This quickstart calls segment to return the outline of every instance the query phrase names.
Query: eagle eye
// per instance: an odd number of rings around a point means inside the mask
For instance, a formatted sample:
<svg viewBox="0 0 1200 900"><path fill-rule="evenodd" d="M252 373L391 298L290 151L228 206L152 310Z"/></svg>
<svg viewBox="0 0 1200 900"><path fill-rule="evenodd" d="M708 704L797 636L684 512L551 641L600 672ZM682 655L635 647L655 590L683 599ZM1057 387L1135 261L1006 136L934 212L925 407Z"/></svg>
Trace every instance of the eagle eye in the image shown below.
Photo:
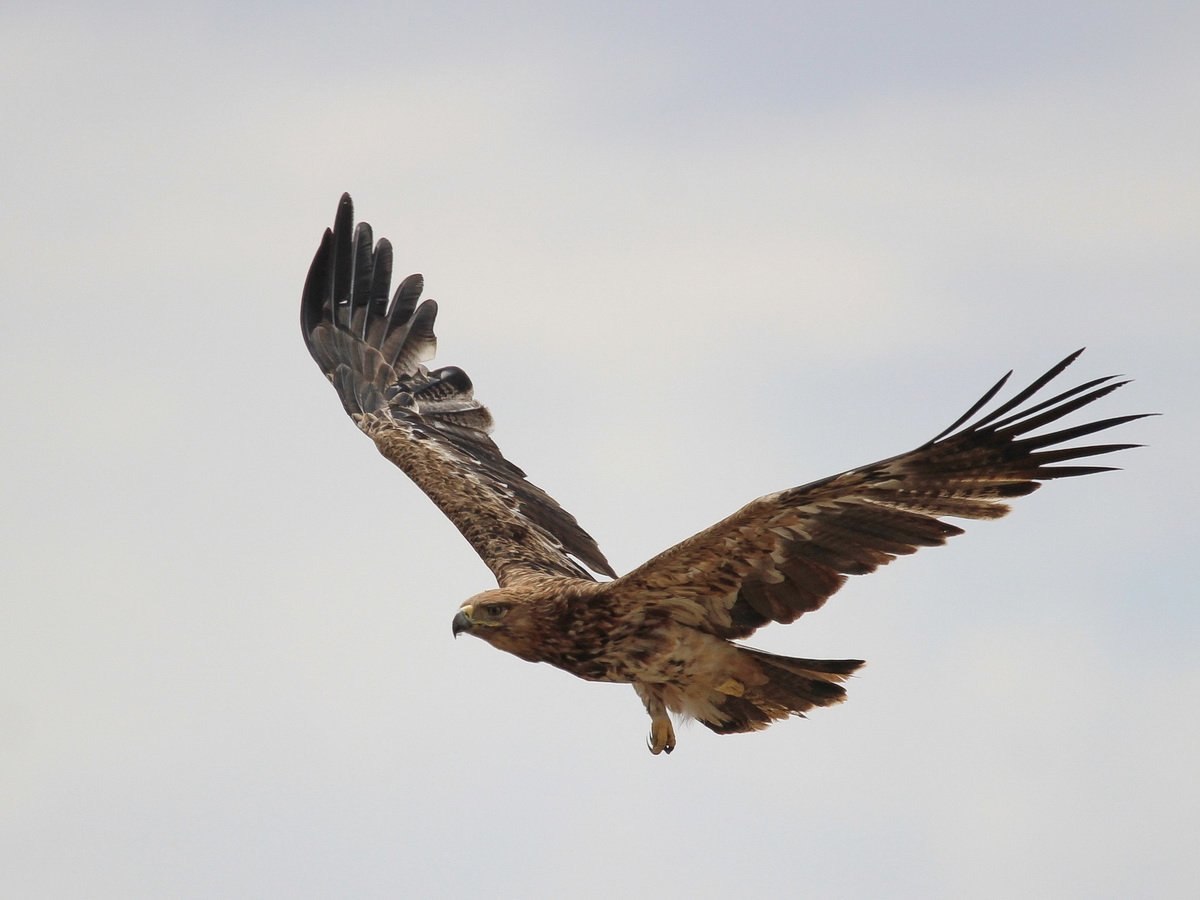
<svg viewBox="0 0 1200 900"><path fill-rule="evenodd" d="M496 603L489 603L484 606L484 611L487 616L494 619L499 618L507 611L504 605Z"/></svg>

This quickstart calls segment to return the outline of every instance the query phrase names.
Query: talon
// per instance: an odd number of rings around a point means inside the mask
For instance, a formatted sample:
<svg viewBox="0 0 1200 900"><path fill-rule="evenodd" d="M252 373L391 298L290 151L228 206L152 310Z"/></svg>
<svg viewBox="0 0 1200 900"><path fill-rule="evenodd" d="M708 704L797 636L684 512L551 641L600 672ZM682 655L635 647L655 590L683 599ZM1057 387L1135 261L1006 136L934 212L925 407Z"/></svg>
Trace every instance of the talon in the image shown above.
<svg viewBox="0 0 1200 900"><path fill-rule="evenodd" d="M652 726L647 741L648 750L655 755L665 752L669 755L674 749L676 745L675 735L669 717L664 716L652 718Z"/></svg>

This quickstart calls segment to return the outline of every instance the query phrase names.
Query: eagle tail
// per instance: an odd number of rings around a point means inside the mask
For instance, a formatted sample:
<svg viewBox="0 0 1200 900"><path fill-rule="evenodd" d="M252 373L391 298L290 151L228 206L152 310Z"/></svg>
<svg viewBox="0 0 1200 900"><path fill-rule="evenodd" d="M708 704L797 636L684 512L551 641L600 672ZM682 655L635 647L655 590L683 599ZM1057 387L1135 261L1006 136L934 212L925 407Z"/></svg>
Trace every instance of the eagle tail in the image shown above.
<svg viewBox="0 0 1200 900"><path fill-rule="evenodd" d="M761 675L763 680L758 684L731 679L716 689L720 700L715 706L721 717L704 716L700 719L706 727L719 734L747 732L764 729L774 721L794 716L801 716L814 707L824 707L842 702L847 695L842 683L865 663L861 660L821 660L787 657L735 645L742 665L749 665Z"/></svg>

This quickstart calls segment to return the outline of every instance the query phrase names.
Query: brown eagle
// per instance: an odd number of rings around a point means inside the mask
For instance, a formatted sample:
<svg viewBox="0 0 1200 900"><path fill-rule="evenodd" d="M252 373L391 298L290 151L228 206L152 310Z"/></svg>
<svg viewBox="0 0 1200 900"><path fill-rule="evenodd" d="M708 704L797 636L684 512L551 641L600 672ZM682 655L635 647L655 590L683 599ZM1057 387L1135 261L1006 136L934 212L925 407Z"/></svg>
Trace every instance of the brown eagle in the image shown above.
<svg viewBox="0 0 1200 900"><path fill-rule="evenodd" d="M434 300L418 303L424 279L410 274L389 298L393 249L365 223L354 225L351 198L343 194L332 230L326 230L308 274L300 310L305 343L359 428L434 501L482 558L500 584L463 602L452 622L453 634L468 633L527 661L548 663L587 680L631 683L652 719L648 742L651 753L672 752L676 741L669 713L695 718L719 734L755 731L778 720L844 700L842 682L863 664L861 660L814 660L771 654L733 643L771 622L788 623L819 607L853 575L865 574L921 547L940 545L962 530L940 518L995 519L1010 511L1005 501L1037 490L1040 481L1106 471L1106 465L1059 465L1139 445L1115 444L1063 447L1064 443L1142 417L1129 414L1035 435L1038 430L1109 393L1126 382L1100 377L1039 401L1032 399L1080 354L1078 350L1005 402L983 411L1009 378L1007 374L947 429L913 451L754 500L739 511L618 578L589 533L503 454L489 436L493 418L473 396L472 382L459 367L427 368L436 348ZM588 569L613 579L596 582Z"/></svg>

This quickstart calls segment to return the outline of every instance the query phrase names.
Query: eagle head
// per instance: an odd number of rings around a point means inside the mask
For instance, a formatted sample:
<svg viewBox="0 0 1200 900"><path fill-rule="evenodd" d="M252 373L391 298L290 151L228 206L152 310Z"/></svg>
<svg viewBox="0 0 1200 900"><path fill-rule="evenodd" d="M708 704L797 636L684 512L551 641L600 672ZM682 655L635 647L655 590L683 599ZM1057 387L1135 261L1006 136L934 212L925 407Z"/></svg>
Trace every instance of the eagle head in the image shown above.
<svg viewBox="0 0 1200 900"><path fill-rule="evenodd" d="M454 636L467 633L484 640L496 648L513 654L530 661L542 661L535 651L540 643L538 618L533 604L514 597L503 589L494 589L478 594L464 602L452 620L452 631Z"/></svg>

